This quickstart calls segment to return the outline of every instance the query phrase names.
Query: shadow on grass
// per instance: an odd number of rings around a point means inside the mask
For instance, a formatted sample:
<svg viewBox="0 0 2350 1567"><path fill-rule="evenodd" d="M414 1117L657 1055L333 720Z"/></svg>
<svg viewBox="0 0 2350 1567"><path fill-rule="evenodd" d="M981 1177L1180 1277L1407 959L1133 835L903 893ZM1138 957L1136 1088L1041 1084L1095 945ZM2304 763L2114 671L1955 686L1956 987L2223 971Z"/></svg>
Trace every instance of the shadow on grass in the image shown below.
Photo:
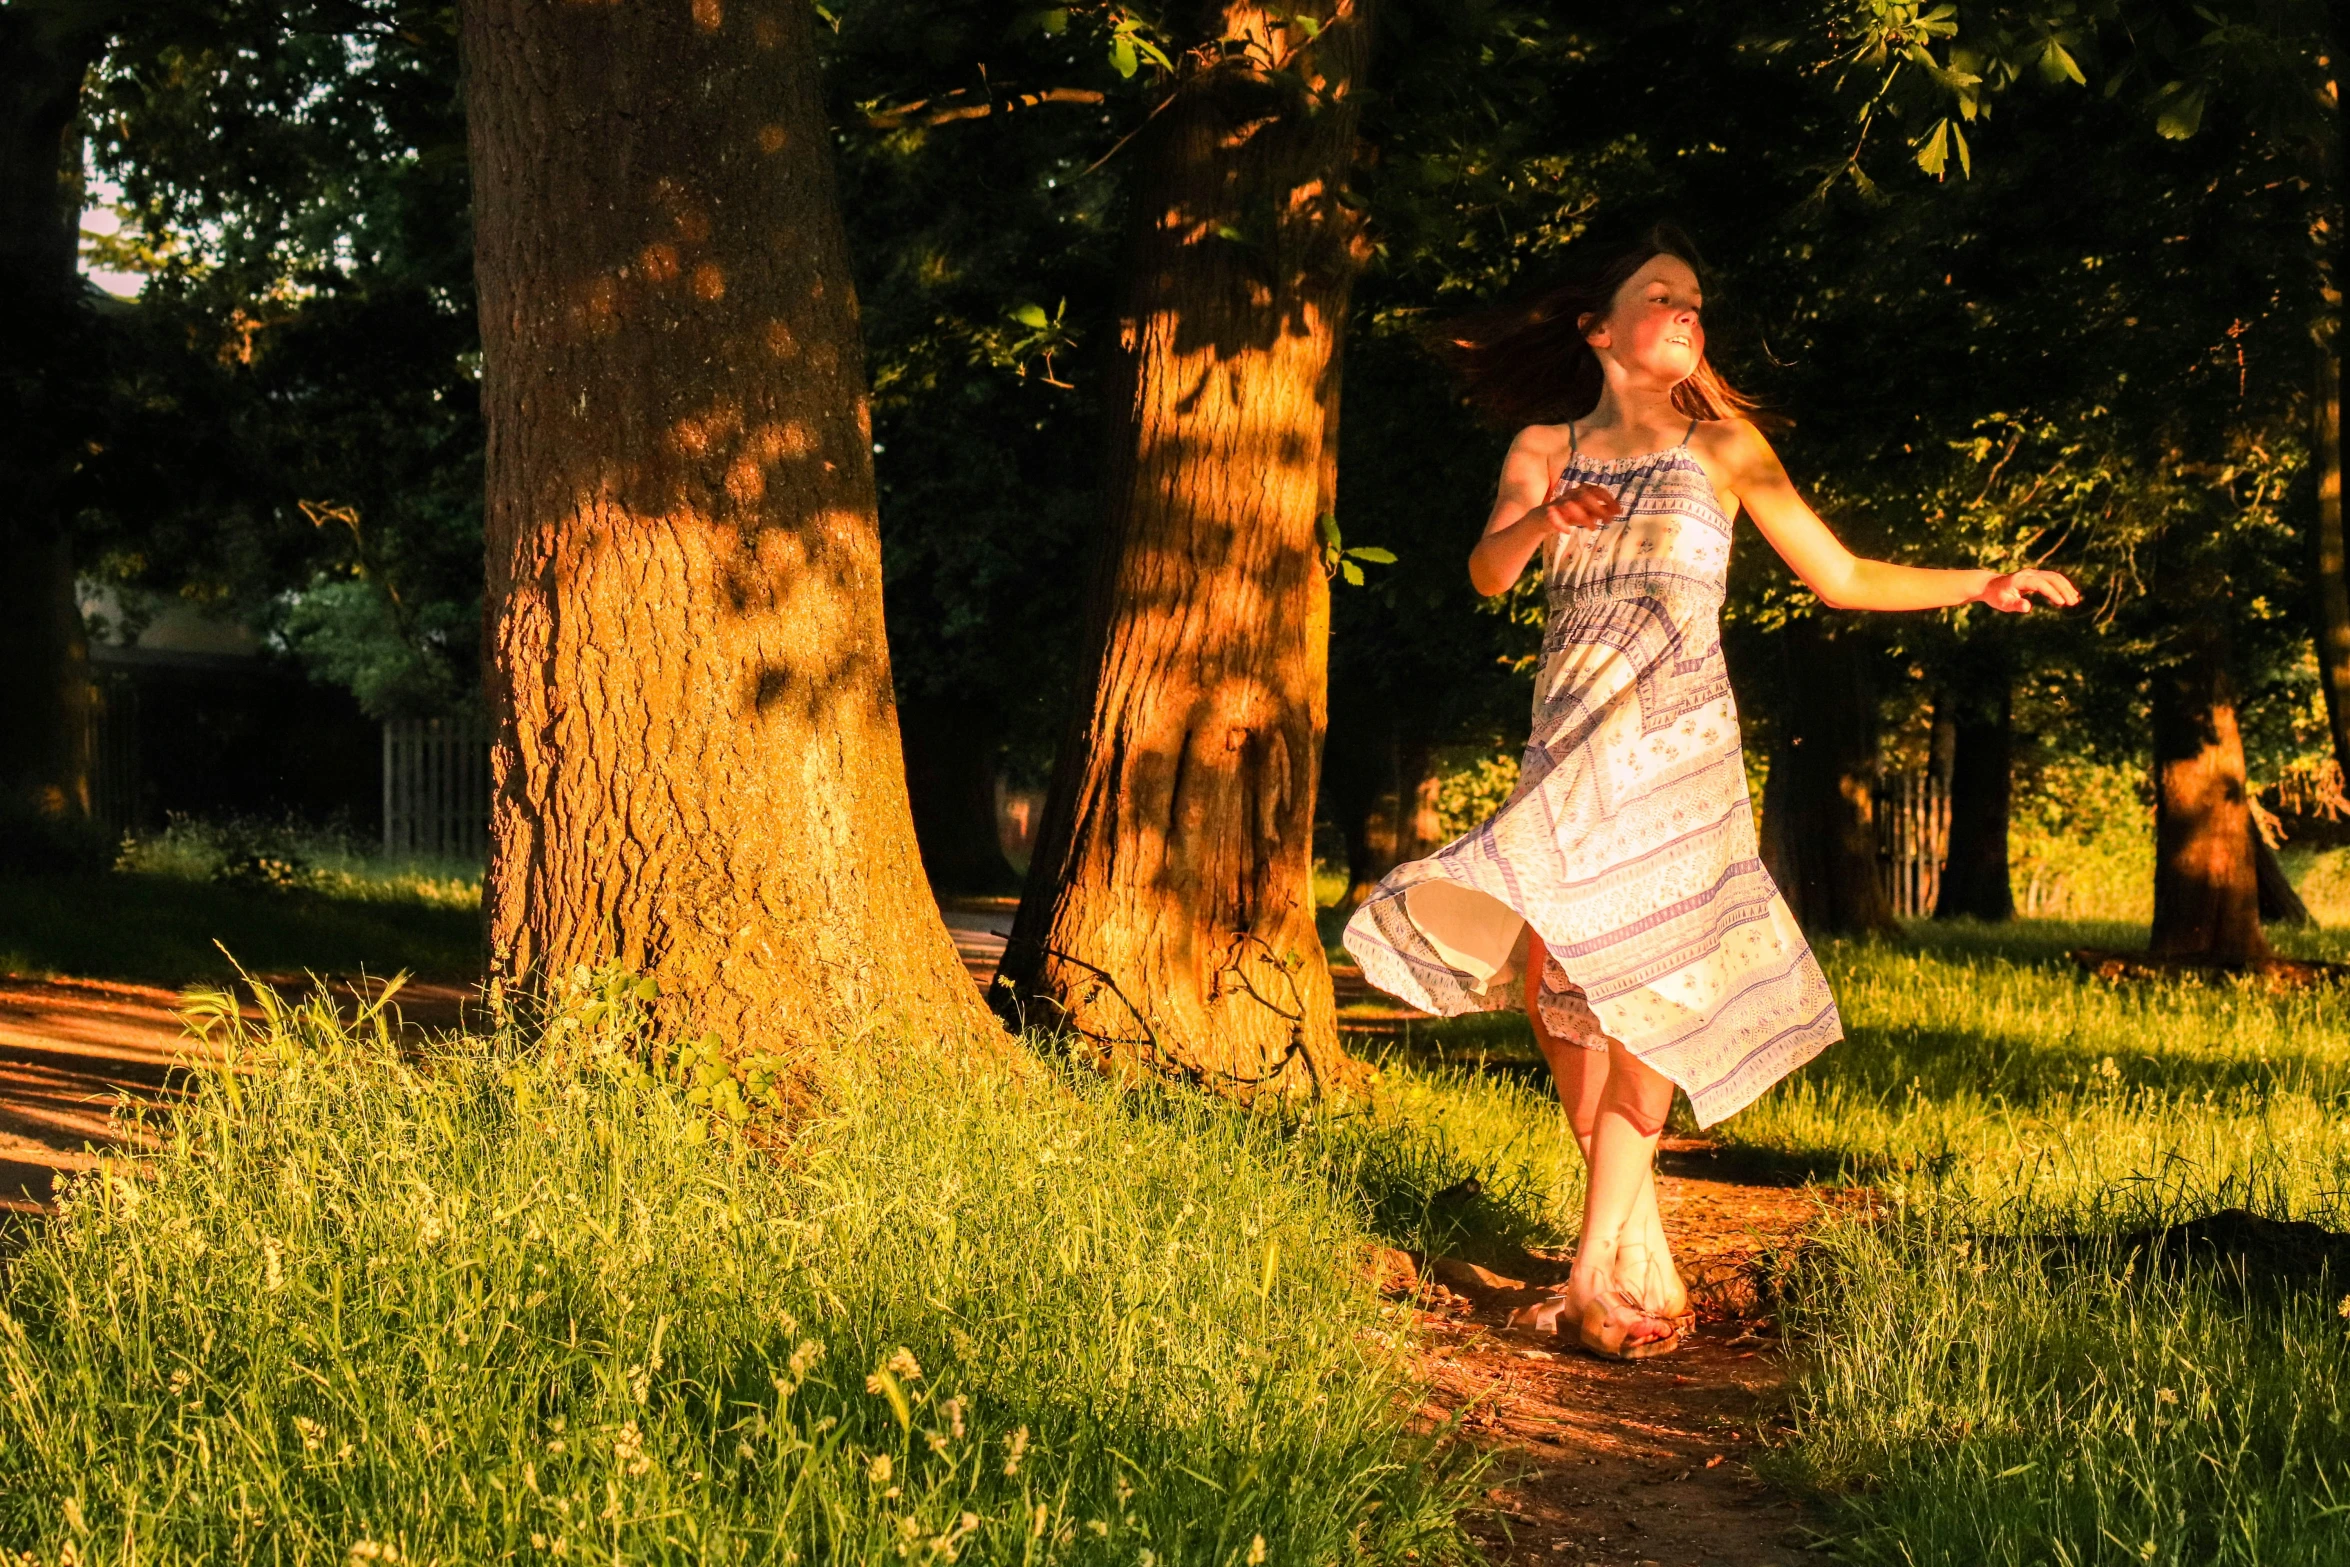
<svg viewBox="0 0 2350 1567"><path fill-rule="evenodd" d="M482 972L480 917L474 910L378 899L342 899L303 889L288 890L131 873L0 877L0 972L124 981L169 986L232 980L235 972L213 943L224 945L253 973L410 971L416 977L471 982Z"/></svg>

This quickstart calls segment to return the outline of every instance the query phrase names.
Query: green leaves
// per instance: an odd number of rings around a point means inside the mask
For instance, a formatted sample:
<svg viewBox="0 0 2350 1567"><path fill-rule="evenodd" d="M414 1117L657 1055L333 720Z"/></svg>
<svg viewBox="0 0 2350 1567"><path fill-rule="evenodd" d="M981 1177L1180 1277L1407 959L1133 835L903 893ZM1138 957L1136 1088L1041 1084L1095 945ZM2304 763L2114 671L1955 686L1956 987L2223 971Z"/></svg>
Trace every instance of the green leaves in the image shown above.
<svg viewBox="0 0 2350 1567"><path fill-rule="evenodd" d="M1053 356L1074 346L1077 336L1067 322L1068 301L1064 298L1049 316L1038 303L1024 301L1007 309L1007 318L1026 330L1024 335L1006 341L1007 334L995 333L988 345L992 362L1028 377L1031 361L1042 361L1042 382L1055 388L1069 389L1070 384L1056 377Z"/></svg>
<svg viewBox="0 0 2350 1567"><path fill-rule="evenodd" d="M2038 69L2042 80L2052 85L2068 80L2077 85L2086 86L2087 80L2076 60L2065 47L2060 34L2052 32L2044 39L2038 62Z"/></svg>
<svg viewBox="0 0 2350 1567"><path fill-rule="evenodd" d="M1375 546L1348 548L1344 546L1335 515L1326 512L1316 521L1324 574L1342 579L1351 586L1365 586L1366 580L1361 563L1388 565L1396 563L1397 558L1391 550Z"/></svg>
<svg viewBox="0 0 2350 1567"><path fill-rule="evenodd" d="M2161 88L2154 97L2155 129L2164 139L2185 140L2193 137L2200 128L2208 97L2206 88L2175 80Z"/></svg>
<svg viewBox="0 0 2350 1567"><path fill-rule="evenodd" d="M1971 156L1964 133L1957 123L1946 115L1914 144L1918 166L1923 172L1937 179L1944 178L1950 153L1956 151L1963 177L1971 177Z"/></svg>
<svg viewBox="0 0 2350 1567"><path fill-rule="evenodd" d="M1111 26L1109 62L1122 78L1132 79L1142 61L1147 60L1162 71L1171 73L1174 69L1172 60L1144 29L1144 23L1132 14L1121 10L1112 10L1109 15Z"/></svg>

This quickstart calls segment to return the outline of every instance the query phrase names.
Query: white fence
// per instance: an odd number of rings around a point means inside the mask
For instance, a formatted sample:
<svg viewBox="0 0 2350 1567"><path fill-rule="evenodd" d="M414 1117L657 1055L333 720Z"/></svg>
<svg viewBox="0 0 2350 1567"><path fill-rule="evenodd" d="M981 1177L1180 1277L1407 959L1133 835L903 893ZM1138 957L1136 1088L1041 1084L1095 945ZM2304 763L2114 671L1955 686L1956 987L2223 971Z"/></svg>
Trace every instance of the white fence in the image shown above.
<svg viewBox="0 0 2350 1567"><path fill-rule="evenodd" d="M1951 806L1948 782L1930 772L1890 775L1881 779L1875 792L1875 814L1879 853L1879 876L1896 915L1904 919L1930 916L1936 907L1943 870L1948 858Z"/></svg>
<svg viewBox="0 0 2350 1567"><path fill-rule="evenodd" d="M383 727L383 800L384 850L389 855L481 860L486 856L490 799L488 730L479 720L469 719L392 720Z"/></svg>

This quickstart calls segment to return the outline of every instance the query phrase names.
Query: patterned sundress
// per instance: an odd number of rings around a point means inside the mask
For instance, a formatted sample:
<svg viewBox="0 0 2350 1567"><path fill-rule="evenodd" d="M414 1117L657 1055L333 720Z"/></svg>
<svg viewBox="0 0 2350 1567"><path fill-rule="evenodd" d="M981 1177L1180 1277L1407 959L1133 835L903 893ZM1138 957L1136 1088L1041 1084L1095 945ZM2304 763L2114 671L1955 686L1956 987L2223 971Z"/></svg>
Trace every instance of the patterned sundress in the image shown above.
<svg viewBox="0 0 2350 1567"><path fill-rule="evenodd" d="M1516 790L1490 820L1426 858L1394 869L1350 919L1342 939L1372 985L1438 1015L1521 1007L1529 925L1547 953L1538 1006L1554 1035L1603 1050L1611 1037L1686 1091L1700 1125L1720 1122L1843 1035L1832 991L1761 860L1718 626L1733 529L1703 468L1686 445L1695 421L1679 445L1640 457L1599 461L1572 450L1550 493L1589 483L1614 491L1622 513L1604 528L1557 537L1544 550L1548 613L1530 736Z"/></svg>

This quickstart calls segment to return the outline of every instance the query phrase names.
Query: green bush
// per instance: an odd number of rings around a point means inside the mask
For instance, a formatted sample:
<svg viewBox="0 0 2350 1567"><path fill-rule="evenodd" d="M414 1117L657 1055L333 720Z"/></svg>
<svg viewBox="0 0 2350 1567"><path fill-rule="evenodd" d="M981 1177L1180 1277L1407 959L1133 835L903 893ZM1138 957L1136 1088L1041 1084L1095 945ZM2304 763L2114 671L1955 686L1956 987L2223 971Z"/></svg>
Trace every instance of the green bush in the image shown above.
<svg viewBox="0 0 2350 1567"><path fill-rule="evenodd" d="M125 873L280 890L302 890L345 901L412 903L441 908L471 908L479 905L482 871L479 863L421 858L387 858L346 830L291 819L279 821L248 817L204 818L173 816L161 830L127 836L113 859L114 868Z"/></svg>
<svg viewBox="0 0 2350 1567"><path fill-rule="evenodd" d="M2142 767L2060 758L2045 764L2018 788L2013 804L2010 834L2011 876L2019 914L2046 918L2143 921L2151 919L2154 855L2152 805Z"/></svg>

